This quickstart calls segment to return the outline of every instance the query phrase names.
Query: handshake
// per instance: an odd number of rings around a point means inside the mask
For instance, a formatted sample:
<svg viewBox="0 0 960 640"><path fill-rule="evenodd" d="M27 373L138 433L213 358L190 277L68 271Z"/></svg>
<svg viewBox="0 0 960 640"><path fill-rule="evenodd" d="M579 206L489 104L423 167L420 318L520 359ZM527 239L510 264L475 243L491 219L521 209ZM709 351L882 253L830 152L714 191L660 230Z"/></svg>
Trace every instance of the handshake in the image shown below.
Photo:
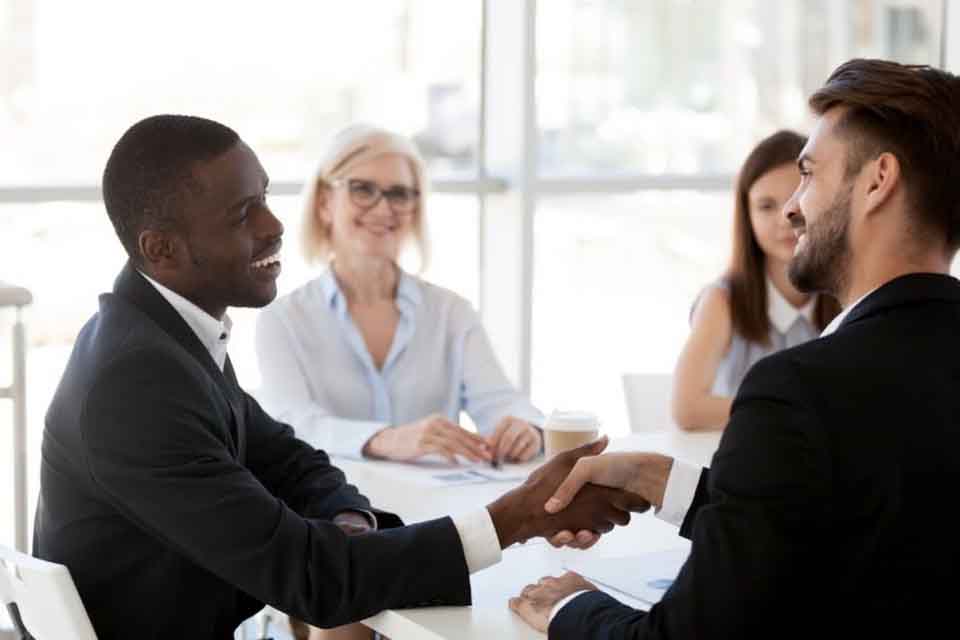
<svg viewBox="0 0 960 640"><path fill-rule="evenodd" d="M607 445L607 438L559 454L532 473L522 485L500 497L487 507L497 532L501 548L535 537L546 537L554 546L589 547L617 525L628 525L631 513L641 513L649 509L651 505L660 506L672 458L646 453L651 458L640 465L619 463L621 455L635 458L638 454L610 454L598 457Z"/></svg>

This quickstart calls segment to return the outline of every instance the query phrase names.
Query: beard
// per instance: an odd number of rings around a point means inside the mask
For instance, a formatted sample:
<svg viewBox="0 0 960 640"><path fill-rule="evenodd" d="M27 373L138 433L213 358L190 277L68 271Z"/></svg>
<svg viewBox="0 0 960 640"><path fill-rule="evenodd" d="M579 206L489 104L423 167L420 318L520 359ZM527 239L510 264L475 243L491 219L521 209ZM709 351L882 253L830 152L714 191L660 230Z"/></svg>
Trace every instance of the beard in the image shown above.
<svg viewBox="0 0 960 640"><path fill-rule="evenodd" d="M794 256L788 266L788 278L799 291L807 293L822 292L837 296L842 291L849 259L848 238L852 192L852 184L843 192L839 193L827 210L823 212L816 222L806 227L804 245Z"/></svg>

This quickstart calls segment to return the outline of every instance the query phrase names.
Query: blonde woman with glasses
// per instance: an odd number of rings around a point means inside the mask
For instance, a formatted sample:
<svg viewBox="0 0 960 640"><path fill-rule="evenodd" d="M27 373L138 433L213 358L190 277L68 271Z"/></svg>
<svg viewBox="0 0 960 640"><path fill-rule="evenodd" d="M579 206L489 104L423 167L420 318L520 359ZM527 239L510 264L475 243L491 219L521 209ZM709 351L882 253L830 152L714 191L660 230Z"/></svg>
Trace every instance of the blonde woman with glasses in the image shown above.
<svg viewBox="0 0 960 640"><path fill-rule="evenodd" d="M301 246L307 261L327 264L320 276L273 303L259 316L256 341L265 401L278 418L291 423L300 437L320 449L336 455L410 461L432 453L453 462L528 461L542 450L541 413L510 384L495 356L478 314L464 298L399 268L397 259L410 242L419 250L421 266L427 263L426 180L422 158L409 139L381 129L356 124L338 133L305 188ZM457 425L460 411L466 411L477 426L479 435Z"/></svg>
<svg viewBox="0 0 960 640"><path fill-rule="evenodd" d="M411 242L419 252L421 267L428 261L425 196L427 190L423 163L414 145L401 135L357 124L337 133L305 188L301 246L307 261L326 265L320 275L266 308L258 317L256 347L263 380L262 399L275 417L292 425L301 439L334 455L408 461L430 455L473 462L528 461L541 452L541 413L510 384L495 356L476 310L462 297L403 270L397 263L402 250ZM334 631L336 637L370 637L354 625ZM459 412L466 411L477 426L479 434L458 425Z"/></svg>

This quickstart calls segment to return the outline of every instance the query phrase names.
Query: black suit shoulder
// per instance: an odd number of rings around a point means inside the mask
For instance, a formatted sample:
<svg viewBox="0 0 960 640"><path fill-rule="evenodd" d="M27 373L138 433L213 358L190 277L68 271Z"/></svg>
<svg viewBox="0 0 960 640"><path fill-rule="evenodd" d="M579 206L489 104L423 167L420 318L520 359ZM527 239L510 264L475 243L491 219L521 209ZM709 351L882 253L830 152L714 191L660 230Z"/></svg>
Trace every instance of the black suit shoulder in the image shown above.
<svg viewBox="0 0 960 640"><path fill-rule="evenodd" d="M748 373L734 401L730 420L709 470L705 502L692 520L692 554L663 600L644 615L598 594L576 600L551 623L551 638L595 638L808 637L825 631L832 635L923 635L929 624L952 625L951 608L960 558L952 529L934 517L953 504L960 475L960 397L955 391L960 372L960 282L940 274L911 274L887 283L857 305L833 334L760 360Z"/></svg>

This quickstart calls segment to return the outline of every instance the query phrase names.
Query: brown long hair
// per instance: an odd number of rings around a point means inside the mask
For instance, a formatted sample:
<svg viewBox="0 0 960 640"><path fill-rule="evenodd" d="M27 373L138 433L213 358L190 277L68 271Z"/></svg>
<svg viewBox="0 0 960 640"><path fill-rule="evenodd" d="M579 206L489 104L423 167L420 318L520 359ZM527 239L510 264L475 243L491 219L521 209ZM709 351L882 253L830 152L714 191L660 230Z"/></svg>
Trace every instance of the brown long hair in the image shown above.
<svg viewBox="0 0 960 640"><path fill-rule="evenodd" d="M732 326L735 331L749 341L765 344L769 341L770 320L768 314L768 306L765 265L766 257L755 236L750 219L749 192L754 183L767 172L782 165L795 163L807 139L794 131L781 130L764 139L753 149L744 162L736 180L735 195L732 256L726 278L729 286ZM815 325L822 331L839 311L839 305L831 296L818 295L814 315Z"/></svg>

